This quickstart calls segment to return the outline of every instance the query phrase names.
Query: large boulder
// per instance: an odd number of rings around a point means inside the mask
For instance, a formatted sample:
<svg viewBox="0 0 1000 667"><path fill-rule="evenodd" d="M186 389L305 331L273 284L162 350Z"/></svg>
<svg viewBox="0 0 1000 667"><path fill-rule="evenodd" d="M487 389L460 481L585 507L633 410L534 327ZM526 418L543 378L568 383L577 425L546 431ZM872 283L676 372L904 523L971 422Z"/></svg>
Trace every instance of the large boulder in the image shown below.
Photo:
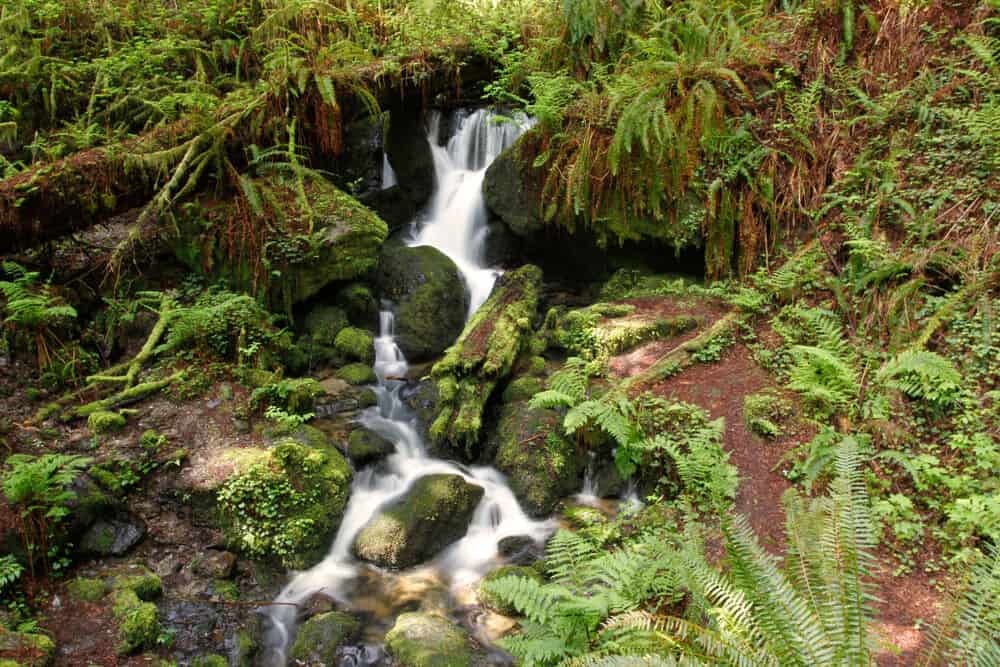
<svg viewBox="0 0 1000 667"><path fill-rule="evenodd" d="M437 249L429 246L409 247L394 241L383 248L376 275L376 284L381 294L394 302L397 308L396 327L396 342L409 361L427 360L439 355L459 336L464 325L469 303L462 277L453 261Z"/></svg>
<svg viewBox="0 0 1000 667"><path fill-rule="evenodd" d="M333 176L338 186L353 193L363 194L378 190L382 186L381 179L383 152L383 127L385 123L384 114L361 118L346 125L343 132L344 143L343 150L333 164Z"/></svg>
<svg viewBox="0 0 1000 667"><path fill-rule="evenodd" d="M491 445L496 452L495 466L507 476L511 487L526 512L536 517L542 517L550 514L560 499L578 490L582 471L574 443L564 435L561 416L553 410L530 408L524 401L504 405Z"/></svg>
<svg viewBox="0 0 1000 667"><path fill-rule="evenodd" d="M413 612L400 615L392 629L387 634L385 640L388 651L402 667L469 667L473 662L474 655L470 645L469 634L448 620L438 615Z"/></svg>
<svg viewBox="0 0 1000 667"><path fill-rule="evenodd" d="M354 544L354 552L360 558L378 565L395 568L407 568L429 559L466 534L470 519L485 490L481 487L467 482L460 475L437 474L419 478L402 497L377 513L359 533Z"/></svg>
<svg viewBox="0 0 1000 667"><path fill-rule="evenodd" d="M500 218L514 234L525 239L536 236L545 227L541 212L541 181L530 173L531 162L521 154L526 143L534 133L528 132L500 154L488 168L485 175L483 185L483 193L488 208Z"/></svg>
<svg viewBox="0 0 1000 667"><path fill-rule="evenodd" d="M295 665L316 665L320 666L337 664L337 648L351 640L357 635L360 625L358 620L348 614L332 611L313 616L300 627L291 649L290 656Z"/></svg>
<svg viewBox="0 0 1000 667"><path fill-rule="evenodd" d="M396 451L394 443L384 438L378 434L365 428L361 428L352 432L349 437L347 447L347 456L357 468L375 463L391 455Z"/></svg>
<svg viewBox="0 0 1000 667"><path fill-rule="evenodd" d="M429 199L434 187L435 173L433 156L420 115L409 112L401 106L390 110L389 126L385 142L385 152L389 162L396 175L398 186L409 200L418 206Z"/></svg>

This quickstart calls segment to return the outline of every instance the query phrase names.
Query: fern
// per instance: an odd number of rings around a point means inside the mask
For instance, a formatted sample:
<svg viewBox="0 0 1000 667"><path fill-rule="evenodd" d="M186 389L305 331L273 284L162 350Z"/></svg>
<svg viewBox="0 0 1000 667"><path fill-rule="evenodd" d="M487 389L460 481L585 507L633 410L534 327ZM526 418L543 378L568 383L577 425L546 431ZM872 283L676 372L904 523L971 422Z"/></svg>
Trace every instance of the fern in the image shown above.
<svg viewBox="0 0 1000 667"><path fill-rule="evenodd" d="M962 384L962 378L958 371L950 361L934 352L911 349L903 352L892 358L879 372L877 377L891 388L901 391L912 399L926 401L937 407L945 407L954 403L958 398Z"/></svg>
<svg viewBox="0 0 1000 667"><path fill-rule="evenodd" d="M0 282L0 289L6 301L3 307L5 328L15 335L22 331L28 334L36 352L38 364L41 369L46 369L62 356L61 351L64 346L58 335L59 330L67 327L77 316L76 310L52 294L49 288L38 284L40 273L28 271L16 262L3 262L3 271L13 279Z"/></svg>
<svg viewBox="0 0 1000 667"><path fill-rule="evenodd" d="M790 350L795 363L789 373L791 388L801 393L820 415L829 415L848 406L857 397L858 387L854 369L836 354L824 348L798 345Z"/></svg>

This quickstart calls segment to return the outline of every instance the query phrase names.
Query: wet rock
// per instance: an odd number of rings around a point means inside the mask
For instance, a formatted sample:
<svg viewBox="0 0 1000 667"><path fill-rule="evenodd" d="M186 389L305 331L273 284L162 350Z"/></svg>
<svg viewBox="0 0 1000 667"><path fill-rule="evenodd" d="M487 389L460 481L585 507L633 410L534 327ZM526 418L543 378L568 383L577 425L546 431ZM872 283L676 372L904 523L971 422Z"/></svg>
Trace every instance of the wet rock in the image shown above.
<svg viewBox="0 0 1000 667"><path fill-rule="evenodd" d="M484 251L484 260L487 266L511 266L516 264L521 256L521 249L522 240L513 234L509 228L501 221L495 220L488 223Z"/></svg>
<svg viewBox="0 0 1000 667"><path fill-rule="evenodd" d="M196 559L192 565L194 572L200 576L215 579L228 579L234 575L237 559L236 555L227 551L211 550L207 550L204 554Z"/></svg>
<svg viewBox="0 0 1000 667"><path fill-rule="evenodd" d="M185 655L198 655L211 652L223 644L224 637L220 636L220 615L214 604L184 600L168 599L161 604L161 612L162 624L169 630L174 631L174 638L171 648L174 653Z"/></svg>
<svg viewBox="0 0 1000 667"><path fill-rule="evenodd" d="M446 619L436 615L420 613L406 613L399 616L393 628L386 634L386 645L390 654L404 667L468 667L472 664L474 656L470 646L470 637L466 632Z"/></svg>
<svg viewBox="0 0 1000 667"><path fill-rule="evenodd" d="M395 173L399 187L415 205L420 205L428 200L433 190L435 174L433 156L420 115L409 112L401 107L390 109L389 126L385 141L385 152L391 166Z"/></svg>
<svg viewBox="0 0 1000 667"><path fill-rule="evenodd" d="M425 444L429 449L433 448L433 442L430 435L430 428L437 414L439 398L436 381L425 379L418 382L410 382L400 390L400 398L409 409L416 415L418 430ZM438 452L430 451L432 455L438 456Z"/></svg>
<svg viewBox="0 0 1000 667"><path fill-rule="evenodd" d="M100 519L90 526L83 536L80 545L80 550L85 554L97 556L123 556L145 536L146 530L146 525L141 519L127 514L123 514L118 516L106 519Z"/></svg>
<svg viewBox="0 0 1000 667"><path fill-rule="evenodd" d="M418 210L418 205L413 199L409 192L399 185L395 185L390 188L368 192L360 197L360 201L373 210L387 223L390 233L399 230L414 220Z"/></svg>
<svg viewBox="0 0 1000 667"><path fill-rule="evenodd" d="M596 495L601 498L616 498L620 497L624 494L626 487L626 481L619 472L617 467L613 461L604 464L599 468L595 479L596 489Z"/></svg>
<svg viewBox="0 0 1000 667"><path fill-rule="evenodd" d="M339 307L322 304L311 309L303 320L303 333L309 337L315 343L326 346L332 346L339 332L349 325L348 317L345 311Z"/></svg>
<svg viewBox="0 0 1000 667"><path fill-rule="evenodd" d="M358 429L351 433L348 440L347 455L354 465L359 468L376 462L390 455L395 452L395 445L379 435L367 429Z"/></svg>
<svg viewBox="0 0 1000 667"><path fill-rule="evenodd" d="M544 228L544 221L541 215L541 205L542 199L539 179L532 177L530 173L531 163L521 155L526 142L531 141L532 133L528 132L500 154L488 168L484 177L483 190L485 201L490 210L499 217L515 235L524 238L531 238Z"/></svg>
<svg viewBox="0 0 1000 667"><path fill-rule="evenodd" d="M348 614L333 611L314 616L301 625L289 655L295 664L323 666L337 664L337 648L353 639L357 634L360 627L359 621Z"/></svg>
<svg viewBox="0 0 1000 667"><path fill-rule="evenodd" d="M356 193L367 193L379 189L381 184L384 114L365 117L344 126L343 135L344 147L334 164L334 179L338 186Z"/></svg>
<svg viewBox="0 0 1000 667"><path fill-rule="evenodd" d="M497 452L494 465L507 476L511 487L526 512L537 518L549 515L559 500L577 490L582 472L574 443L564 435L561 415L552 410L530 408L525 402L504 405L493 437L492 449Z"/></svg>
<svg viewBox="0 0 1000 667"><path fill-rule="evenodd" d="M314 408L314 413L321 418L333 418L346 413L352 413L377 403L377 398L371 388L352 385L347 381L335 375L320 382L325 394L318 399ZM369 374L365 373L365 379L370 378Z"/></svg>
<svg viewBox="0 0 1000 667"><path fill-rule="evenodd" d="M490 583L508 577L513 577L530 579L538 583L542 583L542 577L537 571L529 567L514 565L510 565L497 568L486 575L481 582L479 589L479 602L487 609L509 616L515 615L518 611L514 606L502 601L500 597L496 595L489 590Z"/></svg>
<svg viewBox="0 0 1000 667"><path fill-rule="evenodd" d="M407 247L399 242L389 242L383 248L375 278L379 294L393 301L396 307L396 342L409 361L427 360L441 354L462 332L469 303L463 280L454 262L440 251L430 246Z"/></svg>
<svg viewBox="0 0 1000 667"><path fill-rule="evenodd" d="M298 618L303 621L318 615L327 613L336 610L336 600L330 596L322 592L317 592L309 597L305 602L299 605Z"/></svg>
<svg viewBox="0 0 1000 667"><path fill-rule="evenodd" d="M354 544L354 552L360 558L382 566L397 568L406 568L427 560L466 534L469 521L484 492L482 487L467 482L460 475L438 474L419 478L400 499L377 513L358 535Z"/></svg>
<svg viewBox="0 0 1000 667"><path fill-rule="evenodd" d="M498 543L498 551L500 555L513 565L529 565L541 559L544 555L544 548L535 542L535 540L529 536L512 536L501 539Z"/></svg>

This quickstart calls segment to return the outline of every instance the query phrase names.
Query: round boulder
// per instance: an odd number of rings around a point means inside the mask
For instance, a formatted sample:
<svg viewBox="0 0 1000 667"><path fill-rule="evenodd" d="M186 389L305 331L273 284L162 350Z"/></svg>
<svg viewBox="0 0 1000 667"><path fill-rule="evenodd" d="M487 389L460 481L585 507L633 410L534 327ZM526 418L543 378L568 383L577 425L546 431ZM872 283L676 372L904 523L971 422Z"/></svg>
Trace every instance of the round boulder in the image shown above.
<svg viewBox="0 0 1000 667"><path fill-rule="evenodd" d="M403 568L414 566L432 557L465 535L470 519L484 493L483 487L466 482L459 474L437 474L419 478L402 497L377 513L359 533L355 540L354 551L357 557L384 567Z"/></svg>
<svg viewBox="0 0 1000 667"><path fill-rule="evenodd" d="M436 615L421 613L403 613L397 620L394 626L387 634L385 639L388 652L404 667L469 667L473 661L473 653L470 647L470 638L466 632L446 619Z"/></svg>
<svg viewBox="0 0 1000 667"><path fill-rule="evenodd" d="M333 611L313 616L300 626L290 656L296 665L328 665L337 664L337 648L357 635L360 625L358 620L348 614Z"/></svg>
<svg viewBox="0 0 1000 667"><path fill-rule="evenodd" d="M384 245L376 275L376 284L381 295L392 300L397 306L396 329L396 342L409 361L428 360L439 355L458 338L464 327L469 300L462 277L453 261L440 251L430 246L409 247L397 242Z"/></svg>

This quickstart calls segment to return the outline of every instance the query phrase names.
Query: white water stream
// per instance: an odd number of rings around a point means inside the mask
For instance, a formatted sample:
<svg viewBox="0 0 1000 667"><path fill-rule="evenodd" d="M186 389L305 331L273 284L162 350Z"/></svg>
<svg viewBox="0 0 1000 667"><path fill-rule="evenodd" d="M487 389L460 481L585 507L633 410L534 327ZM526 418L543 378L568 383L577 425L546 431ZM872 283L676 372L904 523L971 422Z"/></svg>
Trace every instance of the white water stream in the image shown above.
<svg viewBox="0 0 1000 667"><path fill-rule="evenodd" d="M416 421L399 396L408 367L393 335L394 318L389 307L380 314L380 331L375 343L378 405L361 413L360 424L395 444L396 452L378 465L356 471L346 512L326 559L307 571L296 573L265 612L268 622L265 663L282 667L287 661L287 652L295 631L298 606L318 592L330 596L347 610L353 609L359 578L375 568L357 561L351 552L355 537L379 509L402 496L417 479L430 474L457 474L484 488L485 494L476 509L465 536L425 565L454 589L473 582L500 563L497 551L498 540L512 536L528 536L540 543L556 528L553 521L535 521L524 513L501 473L489 467L470 467L430 457L416 428ZM486 212L481 190L485 169L528 125L523 118L517 123L494 123L490 112L478 111L456 117L456 131L445 147L439 144L440 116L434 115L428 137L434 156L437 186L422 227L411 241L411 245L433 245L451 257L459 267L471 294L470 316L488 297L498 274L482 265L482 250L486 229Z"/></svg>

